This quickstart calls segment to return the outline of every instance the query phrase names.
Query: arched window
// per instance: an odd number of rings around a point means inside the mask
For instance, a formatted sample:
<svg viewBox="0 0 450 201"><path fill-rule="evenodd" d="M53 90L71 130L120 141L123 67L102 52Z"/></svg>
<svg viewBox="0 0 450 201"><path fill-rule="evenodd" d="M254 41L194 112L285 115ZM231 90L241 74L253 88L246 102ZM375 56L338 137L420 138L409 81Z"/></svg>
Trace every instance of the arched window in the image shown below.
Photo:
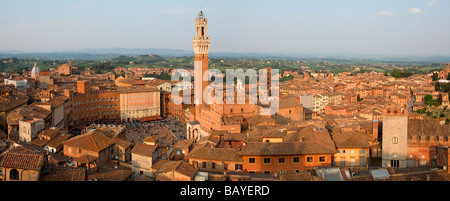
<svg viewBox="0 0 450 201"><path fill-rule="evenodd" d="M19 173L16 169L12 169L11 171L10 169L10 180L19 180Z"/></svg>

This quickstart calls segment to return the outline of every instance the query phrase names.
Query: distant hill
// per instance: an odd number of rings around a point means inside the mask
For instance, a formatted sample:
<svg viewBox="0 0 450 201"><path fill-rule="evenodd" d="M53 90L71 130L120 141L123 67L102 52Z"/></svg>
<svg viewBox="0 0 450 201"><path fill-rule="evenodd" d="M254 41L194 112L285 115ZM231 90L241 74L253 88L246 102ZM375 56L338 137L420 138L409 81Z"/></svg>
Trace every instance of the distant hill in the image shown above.
<svg viewBox="0 0 450 201"><path fill-rule="evenodd" d="M156 49L134 48L99 48L97 49L83 49L79 50L30 52L22 51L0 51L0 58L9 58L13 57L21 59L61 60L97 60L95 61L107 60L121 56L157 55L164 57L180 57L185 56L194 57L194 50L168 49ZM359 53L308 53L304 52L300 53L280 53L258 52L210 52L210 57L219 58L248 59L257 58L274 59L278 58L291 59L297 59L330 60L328 61L334 60L338 63L345 62L352 60L360 62L370 62L377 61L389 63L401 62L404 63L411 63L432 62L441 63L450 61L450 56L418 56L396 55L367 55Z"/></svg>
<svg viewBox="0 0 450 201"><path fill-rule="evenodd" d="M193 55L193 50L191 51L176 49L155 49L133 48L101 48L99 49L88 49L76 50L64 51L64 53L78 53L99 54L115 54L128 56L156 54L156 55L167 56L189 56Z"/></svg>
<svg viewBox="0 0 450 201"><path fill-rule="evenodd" d="M21 59L30 58L52 60L106 60L121 56L152 55L159 55L164 57L183 56L192 56L194 55L193 51L182 50L172 49L152 49L136 48L132 49L124 48L102 48L98 49L92 49L70 50L65 51L41 52L12 51L0 51L0 58L4 58L15 57Z"/></svg>

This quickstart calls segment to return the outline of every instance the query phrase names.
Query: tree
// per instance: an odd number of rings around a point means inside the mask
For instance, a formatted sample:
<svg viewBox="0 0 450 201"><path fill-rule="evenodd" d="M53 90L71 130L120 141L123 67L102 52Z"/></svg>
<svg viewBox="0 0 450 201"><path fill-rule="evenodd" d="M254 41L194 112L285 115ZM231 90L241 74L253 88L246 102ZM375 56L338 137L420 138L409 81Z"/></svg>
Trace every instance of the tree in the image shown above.
<svg viewBox="0 0 450 201"><path fill-rule="evenodd" d="M438 105L442 105L443 99L442 94L439 94L439 96L437 100L437 102L440 104Z"/></svg>
<svg viewBox="0 0 450 201"><path fill-rule="evenodd" d="M433 81L435 81L439 79L438 76L438 74L437 73L433 73L432 77Z"/></svg>
<svg viewBox="0 0 450 201"><path fill-rule="evenodd" d="M401 78L402 77L402 73L404 73L399 69L395 69L391 72L391 76L395 77L396 78Z"/></svg>
<svg viewBox="0 0 450 201"><path fill-rule="evenodd" d="M424 99L426 104L431 105L432 105L433 99L432 95L428 95L430 94L426 95L425 94Z"/></svg>

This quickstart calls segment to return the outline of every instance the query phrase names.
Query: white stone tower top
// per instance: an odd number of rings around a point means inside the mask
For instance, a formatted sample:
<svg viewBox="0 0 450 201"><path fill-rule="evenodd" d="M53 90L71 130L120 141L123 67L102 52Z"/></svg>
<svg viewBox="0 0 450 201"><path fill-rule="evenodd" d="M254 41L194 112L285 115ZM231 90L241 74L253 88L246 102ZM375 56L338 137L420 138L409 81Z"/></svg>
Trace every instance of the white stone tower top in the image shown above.
<svg viewBox="0 0 450 201"><path fill-rule="evenodd" d="M196 36L194 37L193 44L195 54L208 54L210 45L210 39L207 35L207 19L204 14L203 11L200 11L197 18L196 19Z"/></svg>

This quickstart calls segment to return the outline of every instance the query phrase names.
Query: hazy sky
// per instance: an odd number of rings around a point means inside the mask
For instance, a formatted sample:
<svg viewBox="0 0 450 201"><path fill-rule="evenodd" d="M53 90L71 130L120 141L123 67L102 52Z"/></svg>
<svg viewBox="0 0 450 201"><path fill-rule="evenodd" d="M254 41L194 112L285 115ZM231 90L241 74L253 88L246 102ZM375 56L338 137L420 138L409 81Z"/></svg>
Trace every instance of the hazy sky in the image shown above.
<svg viewBox="0 0 450 201"><path fill-rule="evenodd" d="M342 53L387 54L422 55L450 55L450 1L446 0L285 0L278 1L254 0L164 0L157 1L143 0L2 0L0 16L0 50L52 51L57 50L71 50L89 48L111 48L115 47L134 48L162 48L192 50L192 41L194 34L194 19L202 6L208 20L208 34L211 38L211 52L255 52Z"/></svg>

